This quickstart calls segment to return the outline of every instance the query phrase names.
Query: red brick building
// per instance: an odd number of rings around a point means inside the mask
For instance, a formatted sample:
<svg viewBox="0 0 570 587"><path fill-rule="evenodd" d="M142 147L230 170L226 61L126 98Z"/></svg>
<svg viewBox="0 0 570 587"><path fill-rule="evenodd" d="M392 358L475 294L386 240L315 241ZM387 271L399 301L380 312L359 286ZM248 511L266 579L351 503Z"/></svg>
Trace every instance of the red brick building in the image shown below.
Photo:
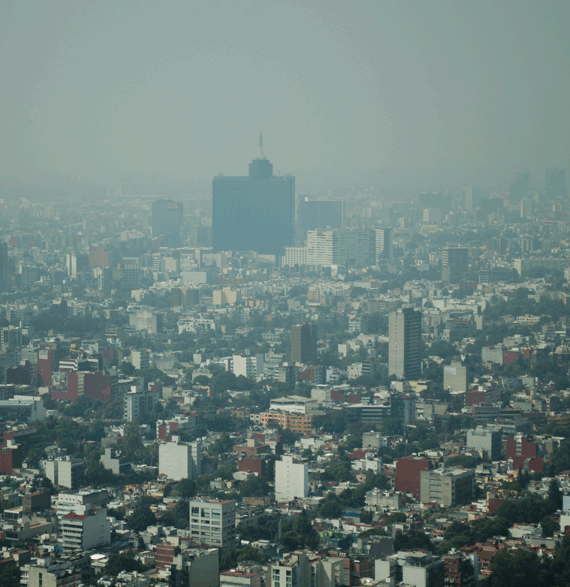
<svg viewBox="0 0 570 587"><path fill-rule="evenodd" d="M404 493L410 493L420 500L420 489L421 471L428 470L431 464L429 459L424 459L410 456L401 458L396 462L396 468L395 489Z"/></svg>

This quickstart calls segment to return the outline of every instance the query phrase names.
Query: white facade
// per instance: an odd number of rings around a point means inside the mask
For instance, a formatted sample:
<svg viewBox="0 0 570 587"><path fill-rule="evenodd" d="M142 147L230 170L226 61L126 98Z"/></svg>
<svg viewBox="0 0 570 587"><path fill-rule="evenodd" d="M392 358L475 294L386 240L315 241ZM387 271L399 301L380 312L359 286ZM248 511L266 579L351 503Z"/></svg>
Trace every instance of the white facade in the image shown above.
<svg viewBox="0 0 570 587"><path fill-rule="evenodd" d="M275 498L277 502L291 501L297 498L307 497L309 495L308 472L308 464L305 463L295 464L292 456L284 455L281 461L276 461L275 466Z"/></svg>
<svg viewBox="0 0 570 587"><path fill-rule="evenodd" d="M393 260L393 243L392 232L391 228L381 228L375 229L376 241L376 255L377 259Z"/></svg>
<svg viewBox="0 0 570 587"><path fill-rule="evenodd" d="M273 411L281 411L291 413L306 414L317 408L317 401L311 398L307 398L303 396L292 395L285 397L271 399L269 409Z"/></svg>
<svg viewBox="0 0 570 587"><path fill-rule="evenodd" d="M190 503L190 531L192 540L199 543L218 548L220 548L224 551L235 546L235 529L236 519L235 502L230 500L219 501L217 500L192 500Z"/></svg>
<svg viewBox="0 0 570 587"><path fill-rule="evenodd" d="M143 371L150 369L150 354L148 350L143 350L139 351L133 350L131 353L131 361L133 366L137 369Z"/></svg>
<svg viewBox="0 0 570 587"><path fill-rule="evenodd" d="M376 264L376 233L371 229L337 228L339 229L323 229L309 230L307 234L307 265L328 266L334 265L353 267L366 267Z"/></svg>
<svg viewBox="0 0 570 587"><path fill-rule="evenodd" d="M95 509L91 506L78 506L79 513L72 512L64 516L61 521L61 530L64 549L79 550L84 550L105 545L110 544L111 540L111 536L110 523L107 517L107 510L104 508Z"/></svg>
<svg viewBox="0 0 570 587"><path fill-rule="evenodd" d="M51 480L53 484L70 489L79 486L82 480L85 467L85 462L81 459L74 459L69 456L63 456L55 459L42 461L46 476Z"/></svg>
<svg viewBox="0 0 570 587"><path fill-rule="evenodd" d="M36 421L45 421L46 417L46 410L42 398L34 396L23 396L17 395L7 400L0 400L0 417L10 420L15 420L26 421L29 423Z"/></svg>
<svg viewBox="0 0 570 587"><path fill-rule="evenodd" d="M108 495L107 490L77 490L79 491L67 492L59 492L57 499L57 516L60 521L66 514L73 512L78 513L80 506L92 505L91 506L102 504L107 499Z"/></svg>
<svg viewBox="0 0 570 587"><path fill-rule="evenodd" d="M236 377L241 375L248 378L256 376L258 372L257 365L257 356L251 356L233 355L232 366L232 372Z"/></svg>
<svg viewBox="0 0 570 587"><path fill-rule="evenodd" d="M175 481L179 481L184 478L192 479L198 477L201 473L201 457L202 447L200 441L189 443L184 443L180 441L178 436L173 436L172 441L159 444L159 475L163 474Z"/></svg>
<svg viewBox="0 0 570 587"><path fill-rule="evenodd" d="M281 266L289 266L293 267L297 265L307 265L307 247L285 247L285 253L281 260Z"/></svg>

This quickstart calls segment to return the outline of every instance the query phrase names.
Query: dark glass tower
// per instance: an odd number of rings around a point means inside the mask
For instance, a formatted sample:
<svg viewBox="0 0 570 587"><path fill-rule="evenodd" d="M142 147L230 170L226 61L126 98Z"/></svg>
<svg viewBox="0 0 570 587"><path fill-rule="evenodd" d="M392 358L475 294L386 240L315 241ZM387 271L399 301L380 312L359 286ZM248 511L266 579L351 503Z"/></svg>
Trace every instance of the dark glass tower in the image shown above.
<svg viewBox="0 0 570 587"><path fill-rule="evenodd" d="M291 327L291 360L294 362L308 364L316 364L317 360L317 325L303 322Z"/></svg>
<svg viewBox="0 0 570 587"><path fill-rule="evenodd" d="M183 218L183 203L171 200L158 200L152 203L152 236L161 239L162 246L175 247L180 247L180 234Z"/></svg>
<svg viewBox="0 0 570 587"><path fill-rule="evenodd" d="M545 196L548 201L557 200L562 200L566 198L568 194L566 187L565 174L565 169L551 168L553 169L547 169L545 173Z"/></svg>
<svg viewBox="0 0 570 587"><path fill-rule="evenodd" d="M263 153L260 139L260 149L257 157L249 164L249 176L217 176L213 181L212 220L213 251L256 251L262 254L282 255L284 247L292 245L295 207L295 189L294 176L273 176L273 166Z"/></svg>

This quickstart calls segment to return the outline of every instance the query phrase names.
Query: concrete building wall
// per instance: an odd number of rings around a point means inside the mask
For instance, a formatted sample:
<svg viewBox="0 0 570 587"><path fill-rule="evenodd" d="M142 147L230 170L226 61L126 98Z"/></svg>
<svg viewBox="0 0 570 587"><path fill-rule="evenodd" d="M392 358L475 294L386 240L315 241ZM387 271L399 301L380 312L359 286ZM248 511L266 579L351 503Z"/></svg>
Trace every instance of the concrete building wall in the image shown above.
<svg viewBox="0 0 570 587"><path fill-rule="evenodd" d="M282 457L282 460L275 463L275 495L276 501L291 501L300 497L307 497L309 492L308 483L308 467L307 463L301 464L294 463L292 456L287 455Z"/></svg>
<svg viewBox="0 0 570 587"><path fill-rule="evenodd" d="M179 481L184 478L193 479L201 474L201 442L187 443L183 443L179 441L178 437L173 437L173 441L159 444L159 474L163 474L175 481Z"/></svg>

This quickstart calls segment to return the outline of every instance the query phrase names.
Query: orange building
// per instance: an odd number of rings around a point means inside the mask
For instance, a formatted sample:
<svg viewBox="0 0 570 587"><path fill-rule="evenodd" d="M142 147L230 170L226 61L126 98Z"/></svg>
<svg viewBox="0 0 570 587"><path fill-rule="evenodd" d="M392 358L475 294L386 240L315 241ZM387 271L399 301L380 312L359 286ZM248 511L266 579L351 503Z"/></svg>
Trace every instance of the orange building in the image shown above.
<svg viewBox="0 0 570 587"><path fill-rule="evenodd" d="M314 419L314 415L307 415L292 413L272 411L260 413L260 422L262 426L266 428L272 425L279 426L284 429L289 429L294 432L303 434L311 433Z"/></svg>

